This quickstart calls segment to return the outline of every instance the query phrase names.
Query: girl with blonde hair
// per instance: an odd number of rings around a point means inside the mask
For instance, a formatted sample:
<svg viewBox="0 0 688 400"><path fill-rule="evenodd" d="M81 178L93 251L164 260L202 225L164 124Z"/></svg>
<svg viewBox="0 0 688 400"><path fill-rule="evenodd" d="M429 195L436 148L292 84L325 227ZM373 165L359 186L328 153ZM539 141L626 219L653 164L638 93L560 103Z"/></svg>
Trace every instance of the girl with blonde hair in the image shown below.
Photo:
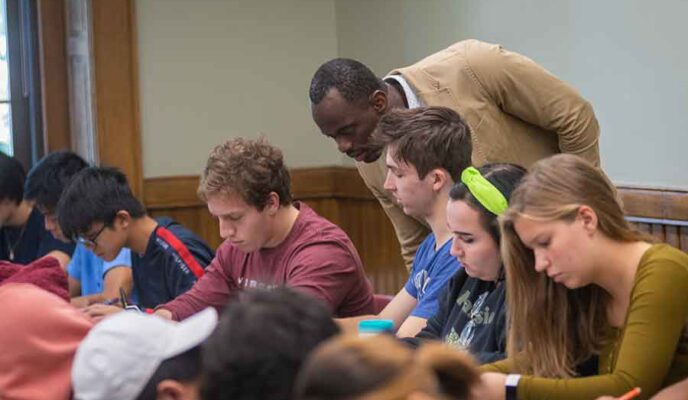
<svg viewBox="0 0 688 400"><path fill-rule="evenodd" d="M466 353L455 350L438 343L428 343L415 352L390 336L378 336L370 338L361 338L353 336L340 336L323 344L311 354L302 368L296 383L295 399L300 400L447 400L451 399L466 400L473 399L472 393L479 382L479 373L472 358Z"/></svg>
<svg viewBox="0 0 688 400"><path fill-rule="evenodd" d="M635 387L642 388L641 398L648 398L663 387L688 375L688 336L685 331L688 312L688 255L666 244L654 244L627 223L613 187L597 169L581 158L571 155L556 155L535 164L512 195L509 208L502 218L502 253L507 273L508 326L507 359L484 367L483 381L491 392L487 399L593 399L601 395L620 395Z"/></svg>

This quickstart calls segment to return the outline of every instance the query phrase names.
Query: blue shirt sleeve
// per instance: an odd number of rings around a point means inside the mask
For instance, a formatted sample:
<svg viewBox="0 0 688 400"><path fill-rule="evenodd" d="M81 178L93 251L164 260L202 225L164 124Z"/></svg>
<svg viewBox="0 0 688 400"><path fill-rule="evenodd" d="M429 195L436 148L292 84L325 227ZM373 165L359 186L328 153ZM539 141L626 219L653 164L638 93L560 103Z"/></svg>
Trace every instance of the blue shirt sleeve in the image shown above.
<svg viewBox="0 0 688 400"><path fill-rule="evenodd" d="M411 313L412 316L428 319L434 315L438 309L438 299L452 277L460 267L459 261L450 254L451 245L451 241L447 241L436 253L434 247L428 250L425 262L425 270L416 274L414 278L414 285L417 290L417 295L418 303Z"/></svg>
<svg viewBox="0 0 688 400"><path fill-rule="evenodd" d="M119 267L123 266L131 268L131 250L128 248L122 248L116 258L111 261L107 262L104 261L103 266L103 277L111 269L115 267Z"/></svg>
<svg viewBox="0 0 688 400"><path fill-rule="evenodd" d="M82 280L82 271L81 267L82 261L84 254L85 248L80 245L76 245L74 252L71 257L69 264L68 262L67 271L68 275L74 279L80 281Z"/></svg>
<svg viewBox="0 0 688 400"><path fill-rule="evenodd" d="M424 267L427 260L428 253L432 254L435 242L433 234L430 234L421 244L418 248L414 257L412 268L404 288L411 296L419 300L419 293L425 280L424 276L426 272Z"/></svg>

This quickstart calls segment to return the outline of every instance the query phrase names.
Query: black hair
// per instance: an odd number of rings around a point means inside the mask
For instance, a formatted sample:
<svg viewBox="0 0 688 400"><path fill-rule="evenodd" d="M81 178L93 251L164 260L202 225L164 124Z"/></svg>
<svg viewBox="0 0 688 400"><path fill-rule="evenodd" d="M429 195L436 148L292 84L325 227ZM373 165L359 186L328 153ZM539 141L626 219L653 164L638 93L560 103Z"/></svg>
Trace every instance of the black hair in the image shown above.
<svg viewBox="0 0 688 400"><path fill-rule="evenodd" d="M155 400L157 397L157 388L158 384L167 379L185 383L192 382L201 377L202 357L201 345L198 345L178 355L163 361L158 367L142 391L136 398L136 400Z"/></svg>
<svg viewBox="0 0 688 400"><path fill-rule="evenodd" d="M146 214L143 206L132 194L125 175L115 168L103 167L87 167L74 176L69 184L65 189L58 203L57 212L58 222L63 233L66 237L73 238L78 235L86 233L94 223L101 222L108 226L112 224L119 211L127 211L134 218L140 218Z"/></svg>
<svg viewBox="0 0 688 400"><path fill-rule="evenodd" d="M11 157L0 151L0 201L8 200L13 201L17 204L21 203L24 193L25 169L18 160L13 157Z"/></svg>
<svg viewBox="0 0 688 400"><path fill-rule="evenodd" d="M508 201L518 184L527 172L525 168L514 164L506 163L491 163L478 168L478 170L484 178L490 182ZM459 180L451 189L449 195L450 199L454 201L459 200L465 201L474 209L480 212L480 220L483 227L499 245L501 236L497 215L487 210L473 195L463 182Z"/></svg>
<svg viewBox="0 0 688 400"><path fill-rule="evenodd" d="M311 81L309 92L310 102L315 105L319 104L325 96L332 88L336 88L344 99L350 102L355 102L362 99L366 99L377 90L381 90L386 91L386 86L383 81L376 76L368 67L358 61L344 58L335 58L321 65L315 73Z"/></svg>
<svg viewBox="0 0 688 400"><path fill-rule="evenodd" d="M27 200L31 200L35 201L36 206L51 211L55 211L61 195L66 186L77 173L87 167L88 163L77 154L69 151L61 151L49 154L37 163L29 172L26 179L24 189L24 196Z"/></svg>
<svg viewBox="0 0 688 400"><path fill-rule="evenodd" d="M204 375L201 392L202 398L207 400L290 399L296 375L307 356L318 344L338 333L339 329L327 308L319 300L288 288L281 287L271 291L257 290L243 292L240 298L229 302L221 317L217 328L203 346Z"/></svg>

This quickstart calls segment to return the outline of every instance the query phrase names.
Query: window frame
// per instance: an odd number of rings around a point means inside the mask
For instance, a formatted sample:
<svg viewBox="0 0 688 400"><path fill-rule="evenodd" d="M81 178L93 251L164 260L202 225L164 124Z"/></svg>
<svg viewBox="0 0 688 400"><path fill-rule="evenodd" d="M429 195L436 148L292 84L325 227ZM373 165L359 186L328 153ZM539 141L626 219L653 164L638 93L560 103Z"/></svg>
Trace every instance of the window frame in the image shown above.
<svg viewBox="0 0 688 400"><path fill-rule="evenodd" d="M8 62L12 140L13 155L28 171L44 154L44 141L43 137L40 68L38 54L39 45L38 40L37 5L35 0L4 0L6 5Z"/></svg>

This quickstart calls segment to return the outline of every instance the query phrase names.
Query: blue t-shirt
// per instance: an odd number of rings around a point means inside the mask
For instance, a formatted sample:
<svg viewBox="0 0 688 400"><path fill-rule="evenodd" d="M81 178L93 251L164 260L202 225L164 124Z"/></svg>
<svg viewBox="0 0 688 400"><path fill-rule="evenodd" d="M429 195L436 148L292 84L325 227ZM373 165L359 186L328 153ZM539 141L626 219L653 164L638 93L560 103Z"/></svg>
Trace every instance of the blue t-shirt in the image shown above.
<svg viewBox="0 0 688 400"><path fill-rule="evenodd" d="M421 318L428 319L438 311L438 297L445 287L450 279L460 267L459 261L450 254L451 240L443 244L438 251L435 251L435 236L431 233L420 245L415 255L412 269L408 280L404 289L419 302L409 315Z"/></svg>
<svg viewBox="0 0 688 400"><path fill-rule="evenodd" d="M24 227L10 227L8 226L0 228L0 260L6 260L20 264L28 264L41 257L55 250L61 251L67 255L71 255L74 251L74 244L63 242L53 237L51 233L45 229L44 218L40 212L34 208L31 213Z"/></svg>
<svg viewBox="0 0 688 400"><path fill-rule="evenodd" d="M69 276L76 280L80 281L81 291L82 296L101 293L103 290L103 282L105 274L112 268L120 266L131 267L131 251L127 248L123 248L114 260L106 262L84 246L78 243L67 268Z"/></svg>
<svg viewBox="0 0 688 400"><path fill-rule="evenodd" d="M158 225L150 237L145 253L141 255L132 253L132 270L134 283L140 306L150 308L169 302L192 287L195 282L204 274L204 270L214 257L214 252L205 242L192 232L169 218L157 218Z"/></svg>

